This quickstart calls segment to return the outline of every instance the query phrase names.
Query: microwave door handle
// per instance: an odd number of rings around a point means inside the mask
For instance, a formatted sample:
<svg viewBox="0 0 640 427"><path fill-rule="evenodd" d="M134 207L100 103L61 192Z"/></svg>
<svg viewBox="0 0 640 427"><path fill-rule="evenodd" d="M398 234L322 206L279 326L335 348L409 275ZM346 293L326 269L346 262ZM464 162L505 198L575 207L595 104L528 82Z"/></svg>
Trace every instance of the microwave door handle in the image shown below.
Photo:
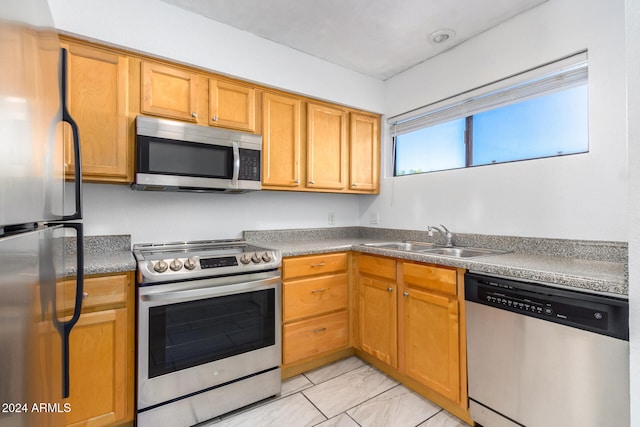
<svg viewBox="0 0 640 427"><path fill-rule="evenodd" d="M240 165L240 156L238 143L236 141L232 141L233 159L234 157L233 164L233 169L232 184L234 188L238 188L238 184Z"/></svg>
<svg viewBox="0 0 640 427"><path fill-rule="evenodd" d="M168 291L148 294L140 296L141 300L146 301L166 301L186 299L200 299L210 297L222 296L263 289L264 287L278 283L282 280L279 276L272 278L247 282L231 285L215 286L211 287L176 290L177 291Z"/></svg>

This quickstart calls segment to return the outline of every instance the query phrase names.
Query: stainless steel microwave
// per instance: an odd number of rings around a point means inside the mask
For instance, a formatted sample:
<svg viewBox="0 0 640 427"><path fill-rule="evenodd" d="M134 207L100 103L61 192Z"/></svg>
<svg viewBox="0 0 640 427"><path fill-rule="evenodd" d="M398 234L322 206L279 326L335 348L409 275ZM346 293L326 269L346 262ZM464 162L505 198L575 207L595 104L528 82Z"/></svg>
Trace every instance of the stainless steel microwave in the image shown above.
<svg viewBox="0 0 640 427"><path fill-rule="evenodd" d="M136 161L135 182L130 186L136 190L215 192L232 192L239 193L261 189L261 161L262 137L258 135L150 117L138 116L136 120Z"/></svg>

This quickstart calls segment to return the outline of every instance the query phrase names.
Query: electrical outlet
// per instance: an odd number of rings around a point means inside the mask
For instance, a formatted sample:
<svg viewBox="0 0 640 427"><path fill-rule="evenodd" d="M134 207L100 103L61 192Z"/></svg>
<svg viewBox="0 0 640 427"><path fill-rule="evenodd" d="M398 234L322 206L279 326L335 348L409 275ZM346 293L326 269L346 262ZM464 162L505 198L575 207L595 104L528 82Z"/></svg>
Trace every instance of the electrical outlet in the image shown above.
<svg viewBox="0 0 640 427"><path fill-rule="evenodd" d="M372 224L379 224L379 213L377 212L371 212L369 215L369 223Z"/></svg>
<svg viewBox="0 0 640 427"><path fill-rule="evenodd" d="M329 212L328 215L328 224L331 225L335 225L335 212Z"/></svg>

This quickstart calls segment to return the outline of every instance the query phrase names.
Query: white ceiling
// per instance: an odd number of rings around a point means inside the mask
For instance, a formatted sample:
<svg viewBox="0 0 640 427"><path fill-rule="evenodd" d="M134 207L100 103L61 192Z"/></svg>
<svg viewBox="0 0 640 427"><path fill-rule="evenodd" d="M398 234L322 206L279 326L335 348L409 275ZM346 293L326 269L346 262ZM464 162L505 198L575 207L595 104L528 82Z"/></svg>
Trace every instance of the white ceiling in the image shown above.
<svg viewBox="0 0 640 427"><path fill-rule="evenodd" d="M547 0L162 0L215 20L367 75L384 80L445 51L505 21L542 3ZM439 46L429 41L429 34L442 29L455 30L456 36Z"/></svg>

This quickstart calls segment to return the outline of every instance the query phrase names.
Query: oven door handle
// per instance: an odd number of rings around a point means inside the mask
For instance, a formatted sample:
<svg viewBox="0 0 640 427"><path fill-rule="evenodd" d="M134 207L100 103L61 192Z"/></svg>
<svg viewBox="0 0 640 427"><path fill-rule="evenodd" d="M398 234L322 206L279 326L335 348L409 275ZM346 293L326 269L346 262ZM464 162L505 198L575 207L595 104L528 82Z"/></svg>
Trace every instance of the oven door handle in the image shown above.
<svg viewBox="0 0 640 427"><path fill-rule="evenodd" d="M243 292L247 292L255 290L259 290L265 287L281 282L281 277L277 276L272 278L227 285L220 285L208 287L198 287L183 289L172 291L166 291L141 295L140 298L143 301L161 301L191 299L198 299L235 294Z"/></svg>

